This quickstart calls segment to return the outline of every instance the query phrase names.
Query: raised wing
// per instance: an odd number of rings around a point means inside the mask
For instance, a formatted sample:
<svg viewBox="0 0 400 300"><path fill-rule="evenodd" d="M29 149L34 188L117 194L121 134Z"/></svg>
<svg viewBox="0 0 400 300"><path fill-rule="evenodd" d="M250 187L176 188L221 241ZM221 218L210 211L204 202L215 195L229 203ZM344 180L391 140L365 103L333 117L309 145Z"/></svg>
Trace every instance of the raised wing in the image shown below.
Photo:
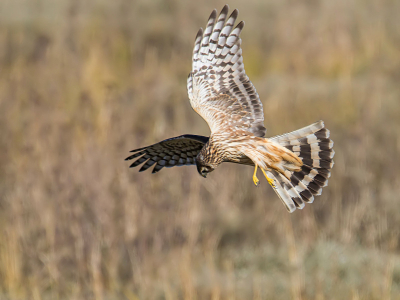
<svg viewBox="0 0 400 300"><path fill-rule="evenodd" d="M153 145L129 151L135 153L124 160L129 160L140 157L129 166L131 167L135 167L143 163L145 163L138 172L141 172L146 170L155 164L152 173L155 173L159 171L164 167L170 168L174 166L191 165L196 164L195 158L209 138L207 137L195 135L184 135L167 139Z"/></svg>
<svg viewBox="0 0 400 300"><path fill-rule="evenodd" d="M262 104L254 87L245 72L243 63L240 34L244 26L244 21L241 22L233 29L239 11L235 9L225 23L229 7L225 5L217 20L217 10L213 11L210 16L205 31L201 27L197 34L194 47L192 71L189 75L187 86L191 105L196 112L205 119L213 133L229 130L244 130L249 134L257 136L264 136L266 131L263 123L264 119Z"/></svg>

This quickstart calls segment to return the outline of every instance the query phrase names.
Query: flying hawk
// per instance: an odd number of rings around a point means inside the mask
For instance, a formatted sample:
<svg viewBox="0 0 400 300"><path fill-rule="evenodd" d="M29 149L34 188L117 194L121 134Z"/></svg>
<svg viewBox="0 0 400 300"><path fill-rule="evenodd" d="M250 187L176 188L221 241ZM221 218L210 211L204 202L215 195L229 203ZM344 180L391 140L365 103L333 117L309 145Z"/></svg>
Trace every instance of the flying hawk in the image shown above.
<svg viewBox="0 0 400 300"><path fill-rule="evenodd" d="M236 8L227 19L229 7L225 4L217 19L217 11L213 10L210 16L205 31L201 27L195 38L192 68L187 81L188 94L192 108L208 123L211 131L210 137L186 134L168 139L147 147L132 150L133 154L125 160L138 159L129 166L134 167L144 163L139 172L143 171L154 165L153 174L165 167L169 167L196 164L198 172L201 176L205 177L224 161L254 166L253 180L256 186L259 182L256 173L259 167L290 213L297 208L302 209L306 203L312 203L315 195L320 195L323 187L327 185L333 163L333 142L329 138L329 132L321 121L292 132L269 138L265 138L263 107L256 90L246 74L243 63L240 34L244 26L243 20L234 27L239 12Z"/></svg>

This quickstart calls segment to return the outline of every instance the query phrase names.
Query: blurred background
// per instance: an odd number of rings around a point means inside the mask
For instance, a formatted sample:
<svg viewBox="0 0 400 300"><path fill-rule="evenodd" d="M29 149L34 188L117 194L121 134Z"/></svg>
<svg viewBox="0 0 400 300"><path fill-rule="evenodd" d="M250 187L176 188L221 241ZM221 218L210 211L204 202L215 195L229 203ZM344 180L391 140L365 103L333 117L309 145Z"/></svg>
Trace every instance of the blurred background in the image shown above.
<svg viewBox="0 0 400 300"><path fill-rule="evenodd" d="M263 102L268 137L290 131L323 119L335 143L335 164L328 186L312 205L290 215L263 177L257 189L252 182L252 167L224 164L204 180L193 167L165 169L155 175L148 171L140 174L124 160L130 150L185 133L209 135L207 124L190 108L186 90L186 79L191 67L192 46L199 27L204 27L213 8L220 10L227 1L143 0L0 0L0 299L167 299L400 299L400 83L400 1L388 0L267 0L229 1L230 7L240 9L239 19L247 22L242 35L245 67Z"/></svg>

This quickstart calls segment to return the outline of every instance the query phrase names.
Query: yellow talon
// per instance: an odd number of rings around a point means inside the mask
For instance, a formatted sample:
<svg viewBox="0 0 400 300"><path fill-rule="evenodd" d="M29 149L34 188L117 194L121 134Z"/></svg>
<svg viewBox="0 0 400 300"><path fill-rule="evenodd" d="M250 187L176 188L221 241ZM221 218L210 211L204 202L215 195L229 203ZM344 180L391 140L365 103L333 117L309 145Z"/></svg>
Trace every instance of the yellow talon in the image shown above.
<svg viewBox="0 0 400 300"><path fill-rule="evenodd" d="M253 176L253 181L256 186L258 186L259 182L259 180L256 175L257 170L258 166L256 164Z"/></svg>
<svg viewBox="0 0 400 300"><path fill-rule="evenodd" d="M263 168L261 168L262 171L269 184L274 188L275 188L275 185L274 180L268 177Z"/></svg>

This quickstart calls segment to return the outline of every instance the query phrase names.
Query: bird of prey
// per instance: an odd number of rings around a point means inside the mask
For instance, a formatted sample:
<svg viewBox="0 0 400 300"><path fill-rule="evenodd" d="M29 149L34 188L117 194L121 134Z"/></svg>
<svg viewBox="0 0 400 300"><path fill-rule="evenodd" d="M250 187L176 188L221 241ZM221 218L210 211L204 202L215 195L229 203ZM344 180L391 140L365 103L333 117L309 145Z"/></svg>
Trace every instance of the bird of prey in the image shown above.
<svg viewBox="0 0 400 300"><path fill-rule="evenodd" d="M225 5L218 16L215 8L211 13L205 30L200 28L195 39L192 62L192 69L187 80L187 88L191 106L208 124L211 131L210 137L187 134L167 139L153 145L133 150L131 155L125 160L138 159L129 166L134 167L144 163L139 172L143 171L154 165L153 174L165 167L188 165L196 165L198 173L205 178L211 172L224 162L230 162L254 166L253 182L258 186L257 169L260 168L265 177L284 204L289 212L293 212L296 208L302 209L306 203L312 203L315 195L320 195L322 188L327 185L333 163L333 142L329 138L329 132L321 121L289 133L269 138L265 137L266 129L263 123L264 119L262 103L254 87L245 72L243 63L240 34L244 26L243 20L234 27L238 14L237 8L228 16L229 7Z"/></svg>

